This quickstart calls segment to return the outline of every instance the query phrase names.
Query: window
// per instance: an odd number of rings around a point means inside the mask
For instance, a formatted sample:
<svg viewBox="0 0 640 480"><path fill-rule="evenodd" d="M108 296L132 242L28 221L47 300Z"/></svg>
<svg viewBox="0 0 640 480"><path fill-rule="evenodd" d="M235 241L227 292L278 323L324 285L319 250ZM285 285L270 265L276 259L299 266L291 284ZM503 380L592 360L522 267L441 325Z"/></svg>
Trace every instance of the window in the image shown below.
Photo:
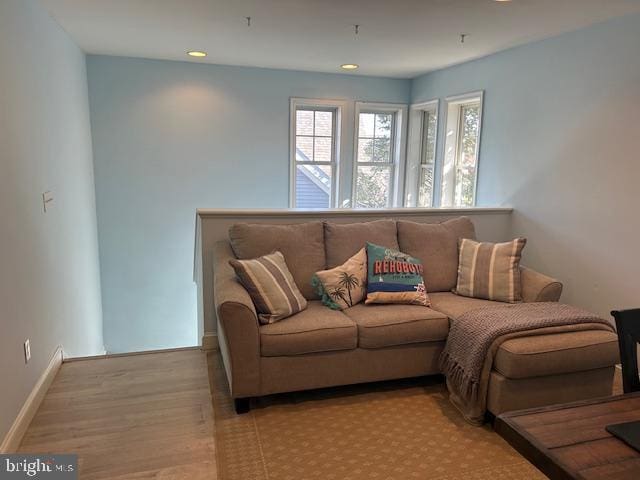
<svg viewBox="0 0 640 480"><path fill-rule="evenodd" d="M393 175L393 135L395 120L395 113L360 112L358 122L357 155L355 201L356 207L367 208L382 208L390 206L391 194L391 179Z"/></svg>
<svg viewBox="0 0 640 480"><path fill-rule="evenodd" d="M433 101L412 105L410 113L410 124L407 179L407 189L406 206L427 208L434 206L434 182L438 121L438 99Z"/></svg>
<svg viewBox="0 0 640 480"><path fill-rule="evenodd" d="M481 126L483 97L482 93L476 93L447 99L447 110L446 133L443 164L442 168L441 201L442 206L466 207L475 205L476 187Z"/></svg>
<svg viewBox="0 0 640 480"><path fill-rule="evenodd" d="M292 127L291 152L292 162L290 197L290 206L298 208L332 208L336 202L335 197L336 173L338 162L338 153L341 107L338 102L326 101L310 101L306 104L303 100L292 99Z"/></svg>
<svg viewBox="0 0 640 480"><path fill-rule="evenodd" d="M356 122L353 194L352 207L357 208L385 208L398 205L397 198L401 198L401 184L399 180L403 174L401 160L404 156L403 141L404 124L406 107L396 105L374 104L363 104L356 104Z"/></svg>
<svg viewBox="0 0 640 480"><path fill-rule="evenodd" d="M417 201L419 207L431 207L433 204L433 186L435 161L437 130L437 107L432 109L423 110L420 167L420 173L418 185L418 197Z"/></svg>
<svg viewBox="0 0 640 480"><path fill-rule="evenodd" d="M292 98L290 105L290 178L289 202L290 207L307 209L314 208L322 209L339 207L346 208L381 208L401 206L404 193L405 157L406 150L407 106L398 104L351 102L340 100L331 100Z"/></svg>

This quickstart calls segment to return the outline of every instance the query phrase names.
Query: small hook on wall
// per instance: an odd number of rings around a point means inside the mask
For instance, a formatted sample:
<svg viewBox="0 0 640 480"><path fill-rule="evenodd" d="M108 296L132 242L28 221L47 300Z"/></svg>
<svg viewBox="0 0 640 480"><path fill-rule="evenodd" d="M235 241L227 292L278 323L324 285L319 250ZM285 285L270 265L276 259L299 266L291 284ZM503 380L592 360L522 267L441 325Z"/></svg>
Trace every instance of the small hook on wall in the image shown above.
<svg viewBox="0 0 640 480"><path fill-rule="evenodd" d="M465 43L465 40L468 35L469 34L460 34L460 43L463 44Z"/></svg>
<svg viewBox="0 0 640 480"><path fill-rule="evenodd" d="M250 27L251 25L251 18L252 17L249 16L245 17L247 23L247 27Z"/></svg>

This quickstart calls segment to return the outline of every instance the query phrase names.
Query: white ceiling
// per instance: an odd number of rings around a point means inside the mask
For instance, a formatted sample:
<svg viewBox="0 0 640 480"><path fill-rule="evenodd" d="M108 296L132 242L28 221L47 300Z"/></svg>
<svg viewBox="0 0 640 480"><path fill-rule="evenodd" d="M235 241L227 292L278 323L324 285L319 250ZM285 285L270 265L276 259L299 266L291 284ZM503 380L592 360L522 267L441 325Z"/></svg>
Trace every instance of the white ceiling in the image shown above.
<svg viewBox="0 0 640 480"><path fill-rule="evenodd" d="M425 72L486 55L507 48L572 30L610 18L640 11L640 0L513 0L509 2L497 2L493 0L40 0L83 50L92 54L100 54L327 72L340 72L339 64L360 63L359 74L409 78ZM209 56L203 60L191 60L184 52L193 49L207 50ZM360 24L360 34L354 35L353 24ZM468 34L464 44L460 44L460 33ZM246 25L246 16L251 16L251 28Z"/></svg>

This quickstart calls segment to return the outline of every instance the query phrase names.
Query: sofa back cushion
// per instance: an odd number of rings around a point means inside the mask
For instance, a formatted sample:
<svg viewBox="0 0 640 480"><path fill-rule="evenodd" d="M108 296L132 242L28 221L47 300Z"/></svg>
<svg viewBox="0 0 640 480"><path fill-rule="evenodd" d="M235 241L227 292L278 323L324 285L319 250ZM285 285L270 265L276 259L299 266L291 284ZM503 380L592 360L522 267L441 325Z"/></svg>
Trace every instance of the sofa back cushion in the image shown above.
<svg viewBox="0 0 640 480"><path fill-rule="evenodd" d="M327 268L333 268L344 263L366 245L367 242L385 246L392 249L399 249L396 227L396 221L388 219L369 222L343 224L324 222L324 230Z"/></svg>
<svg viewBox="0 0 640 480"><path fill-rule="evenodd" d="M424 270L423 277L428 292L438 292L449 291L455 288L457 282L458 260L458 239L463 238L475 239L475 228L469 217L460 217L436 224L432 224L401 221L397 221L398 240L401 251L421 260Z"/></svg>
<svg viewBox="0 0 640 480"><path fill-rule="evenodd" d="M232 225L229 230L229 238L234 253L238 259L253 259L277 251L281 252L290 271L299 289L307 300L314 300L319 298L311 283L314 272L325 269L326 262L322 221L289 225L253 224L240 223Z"/></svg>

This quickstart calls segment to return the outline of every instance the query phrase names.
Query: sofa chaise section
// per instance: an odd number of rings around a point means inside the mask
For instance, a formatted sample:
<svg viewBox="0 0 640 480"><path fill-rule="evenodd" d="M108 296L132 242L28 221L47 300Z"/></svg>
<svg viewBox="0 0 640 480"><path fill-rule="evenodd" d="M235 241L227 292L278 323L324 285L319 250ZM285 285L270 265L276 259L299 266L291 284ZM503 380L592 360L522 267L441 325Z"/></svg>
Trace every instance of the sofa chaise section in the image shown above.
<svg viewBox="0 0 640 480"><path fill-rule="evenodd" d="M508 411L611 395L615 370L618 357L617 335L609 331L595 329L515 338L505 341L497 350L489 382L487 408L494 416ZM458 296L450 292L431 293L432 307L449 316L450 322L472 309L497 304L491 301ZM522 281L530 301L558 301L561 291L561 284L550 278L528 269L523 269ZM535 287L526 283L531 281Z"/></svg>

